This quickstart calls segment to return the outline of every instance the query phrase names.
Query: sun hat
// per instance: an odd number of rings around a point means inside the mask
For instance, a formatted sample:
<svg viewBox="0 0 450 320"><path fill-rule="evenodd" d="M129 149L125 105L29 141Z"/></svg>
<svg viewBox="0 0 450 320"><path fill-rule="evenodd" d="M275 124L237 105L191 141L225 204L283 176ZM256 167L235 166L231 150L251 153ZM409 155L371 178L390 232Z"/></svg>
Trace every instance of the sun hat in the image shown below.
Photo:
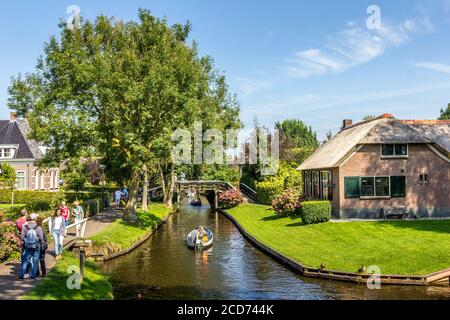
<svg viewBox="0 0 450 320"><path fill-rule="evenodd" d="M33 212L30 216L30 217L32 221L36 221L39 216L38 214L34 213Z"/></svg>

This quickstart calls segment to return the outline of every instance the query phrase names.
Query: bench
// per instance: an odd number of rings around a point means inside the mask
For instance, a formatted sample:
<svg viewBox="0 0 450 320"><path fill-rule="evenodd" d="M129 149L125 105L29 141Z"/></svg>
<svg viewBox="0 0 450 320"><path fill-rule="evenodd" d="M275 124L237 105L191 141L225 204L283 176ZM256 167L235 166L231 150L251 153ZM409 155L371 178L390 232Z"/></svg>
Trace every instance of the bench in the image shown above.
<svg viewBox="0 0 450 320"><path fill-rule="evenodd" d="M409 213L406 207L387 207L381 209L381 213L382 219L395 219L393 218L404 220L406 219Z"/></svg>

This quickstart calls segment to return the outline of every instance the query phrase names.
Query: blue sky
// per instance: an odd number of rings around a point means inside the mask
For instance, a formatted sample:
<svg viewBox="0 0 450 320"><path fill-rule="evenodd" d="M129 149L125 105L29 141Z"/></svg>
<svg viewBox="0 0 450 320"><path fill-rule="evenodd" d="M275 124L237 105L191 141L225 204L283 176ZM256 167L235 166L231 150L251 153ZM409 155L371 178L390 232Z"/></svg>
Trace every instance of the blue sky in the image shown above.
<svg viewBox="0 0 450 320"><path fill-rule="evenodd" d="M9 112L6 106L8 86L11 76L32 71L37 59L50 35L58 33L58 21L69 17L66 11L69 5L78 5L83 16L91 19L102 13L126 20L136 19L138 7L147 8L160 17L166 16L171 23L189 21L193 24L192 38L199 42L201 53L211 55L215 60L217 68L225 72L232 91L237 93L242 109L242 119L246 125L251 126L256 115L260 124L273 128L274 122L289 118L298 118L311 125L322 139L328 131L337 132L343 118L358 120L368 114L391 113L402 119L435 119L440 109L450 101L450 0L400 0L392 1L370 0L327 1L323 0L306 1L230 0L215 1L209 0L108 1L80 0L15 1L1 0L0 5L0 39L2 46L0 53L0 118L7 118ZM369 16L366 9L371 5L378 5L381 13L381 25L376 29L368 29L366 23Z"/></svg>

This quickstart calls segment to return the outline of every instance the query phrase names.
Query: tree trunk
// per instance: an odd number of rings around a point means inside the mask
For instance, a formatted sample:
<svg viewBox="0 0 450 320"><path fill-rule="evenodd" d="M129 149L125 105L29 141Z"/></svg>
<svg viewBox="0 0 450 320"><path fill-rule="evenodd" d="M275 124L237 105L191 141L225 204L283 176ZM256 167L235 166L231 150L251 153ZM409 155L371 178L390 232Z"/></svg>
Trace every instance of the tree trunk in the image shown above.
<svg viewBox="0 0 450 320"><path fill-rule="evenodd" d="M128 222L136 222L137 220L136 210L137 208L137 200L139 189L140 172L139 171L134 169L132 173L130 190L128 203L127 203L124 214L123 219Z"/></svg>
<svg viewBox="0 0 450 320"><path fill-rule="evenodd" d="M175 170L173 164L171 164L170 167L169 172L166 174L170 177L168 177L168 181L166 185L166 188L164 192L164 204L166 204L169 208L173 207L173 199L176 177Z"/></svg>
<svg viewBox="0 0 450 320"><path fill-rule="evenodd" d="M162 189L163 191L163 195L164 203L167 196L166 189L165 177L163 168L162 168L161 164L158 163L158 167L160 175Z"/></svg>
<svg viewBox="0 0 450 320"><path fill-rule="evenodd" d="M143 185L142 204L142 210L144 211L148 211L148 170L147 165L144 165L143 169L144 177Z"/></svg>

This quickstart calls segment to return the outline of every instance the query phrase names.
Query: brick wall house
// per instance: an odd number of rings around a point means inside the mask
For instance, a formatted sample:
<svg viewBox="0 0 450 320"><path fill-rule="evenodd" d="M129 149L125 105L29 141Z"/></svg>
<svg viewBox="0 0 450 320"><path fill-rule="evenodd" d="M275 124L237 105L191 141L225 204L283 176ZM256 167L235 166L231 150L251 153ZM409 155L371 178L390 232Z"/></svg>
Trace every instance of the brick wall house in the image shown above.
<svg viewBox="0 0 450 320"><path fill-rule="evenodd" d="M397 120L391 115L384 115L374 119L353 124L347 119L341 131L303 163L299 168L303 173L305 197L315 199L329 199L333 206L333 215L337 218L365 218L378 219L383 208L405 207L413 215L424 217L450 217L450 121L421 121Z"/></svg>
<svg viewBox="0 0 450 320"><path fill-rule="evenodd" d="M42 158L45 152L45 146L27 138L30 129L28 123L23 119L17 119L14 113L12 113L9 120L0 120L0 162L9 164L15 169L17 180L17 190L24 190L49 191L59 191L59 180L60 175L59 168L55 168L39 169L36 165L38 160Z"/></svg>

